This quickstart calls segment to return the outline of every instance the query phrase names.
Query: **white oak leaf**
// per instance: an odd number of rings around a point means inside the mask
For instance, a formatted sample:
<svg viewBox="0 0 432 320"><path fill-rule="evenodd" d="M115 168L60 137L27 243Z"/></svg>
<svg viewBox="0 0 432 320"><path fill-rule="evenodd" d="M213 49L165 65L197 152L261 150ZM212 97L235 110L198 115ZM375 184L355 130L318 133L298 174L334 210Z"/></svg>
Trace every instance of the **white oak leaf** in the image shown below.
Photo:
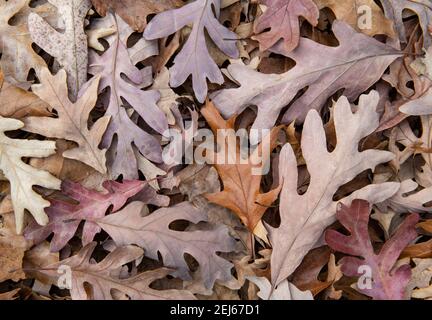
<svg viewBox="0 0 432 320"><path fill-rule="evenodd" d="M24 119L25 125L25 130L31 132L54 138L69 140L75 142L78 146L65 151L62 155L66 158L77 160L86 164L103 174L107 172L105 151L98 148L100 142L110 120L110 116L105 116L97 120L89 130L88 126L89 116L91 111L94 107L97 99L97 91L100 77L97 77L90 81L88 86L76 103L72 103L69 99L66 83L66 71L60 70L54 77L47 68L40 71L40 78L41 84L33 85L32 88L33 92L57 111L58 118L46 117L29 117Z"/></svg>
<svg viewBox="0 0 432 320"><path fill-rule="evenodd" d="M346 97L341 97L334 107L334 121L337 143L336 147L332 152L328 152L325 133L322 121L318 113L314 110L310 111L305 121L301 143L303 155L311 177L309 186L304 194L299 195L297 189L298 178L297 161L292 147L288 144L283 147L280 157L280 178L283 183L280 201L280 212L281 222L278 228L268 227L270 239L273 249L271 262L272 270L272 284L274 288L294 272L304 257L320 238L325 228L335 221L336 208L337 202L332 199L334 195L340 187L349 182L365 170L374 169L377 165L392 160L394 156L391 152L375 150L358 151L360 140L372 133L379 126L379 116L375 110L379 100L379 94L374 90L370 94L361 96L357 110L354 114L352 108ZM387 199L396 193L401 184L390 182L369 185L340 200L340 202L349 204L352 199L363 199L373 203L378 203Z"/></svg>
<svg viewBox="0 0 432 320"><path fill-rule="evenodd" d="M87 37L84 31L84 20L91 6L90 0L49 0L49 2L57 8L64 22L64 32L59 32L39 15L35 13L30 13L28 17L28 27L30 31L31 37L36 44L56 59L61 66L65 69L68 75L68 83L69 93L72 100L76 100L80 88L86 83L87 77L88 50L87 43Z"/></svg>
<svg viewBox="0 0 432 320"><path fill-rule="evenodd" d="M50 207L50 202L44 199L31 188L34 186L40 186L51 189L60 189L60 185L61 181L45 171L39 170L23 162L22 157L36 157L38 158L47 157L55 153L55 142L51 141L24 140L12 139L5 135L5 131L10 131L22 129L24 124L18 120L0 117L0 168L11 185L11 195L16 223L16 230L19 234L23 232L25 210L27 209L40 226L48 224L48 217L43 208Z"/></svg>

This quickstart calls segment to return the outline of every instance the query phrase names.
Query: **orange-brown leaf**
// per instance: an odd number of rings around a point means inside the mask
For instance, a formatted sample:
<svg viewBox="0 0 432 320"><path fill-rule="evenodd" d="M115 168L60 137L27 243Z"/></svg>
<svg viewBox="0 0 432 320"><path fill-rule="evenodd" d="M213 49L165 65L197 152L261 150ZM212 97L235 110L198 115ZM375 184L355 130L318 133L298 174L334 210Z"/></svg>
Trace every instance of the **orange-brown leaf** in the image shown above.
<svg viewBox="0 0 432 320"><path fill-rule="evenodd" d="M209 201L230 209L235 213L247 227L252 232L258 224L266 210L276 199L280 191L280 186L266 193L261 193L261 181L262 175L253 175L253 169L259 167L255 164L253 164L250 157L247 164L240 163L240 149L237 142L235 160L234 164L227 163L223 164L216 163L215 166L223 183L224 188L222 192L207 194L206 197ZM207 102L205 107L201 111L214 133L219 129L234 129L235 117L225 121L214 106L212 102ZM270 134L270 153L276 146L277 136L281 128L280 126L272 130ZM218 146L222 143L227 144L227 138L222 141L217 141ZM259 152L264 152L262 144L258 148ZM228 157L235 156L228 154ZM230 148L226 148L230 153Z"/></svg>

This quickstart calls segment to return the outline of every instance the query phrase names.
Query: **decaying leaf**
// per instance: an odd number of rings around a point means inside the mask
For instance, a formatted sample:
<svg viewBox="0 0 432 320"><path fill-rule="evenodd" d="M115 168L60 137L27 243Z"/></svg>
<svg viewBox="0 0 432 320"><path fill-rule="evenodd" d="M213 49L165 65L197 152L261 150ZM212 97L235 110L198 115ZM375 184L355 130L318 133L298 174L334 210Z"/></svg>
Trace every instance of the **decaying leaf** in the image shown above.
<svg viewBox="0 0 432 320"><path fill-rule="evenodd" d="M331 9L334 12L337 19L344 21L357 30L371 36L379 34L386 35L390 37L395 37L396 35L393 25L393 21L385 17L381 8L372 0L349 0L345 1L329 0L314 0L320 9L327 7Z"/></svg>
<svg viewBox="0 0 432 320"><path fill-rule="evenodd" d="M350 233L349 237L334 230L328 230L326 233L326 242L335 250L351 255L342 258L341 262L343 274L350 276L357 276L365 274L367 271L367 276L371 282L369 286L365 285L364 288L358 288L359 291L377 300L386 300L393 299L400 300L405 298L405 289L410 279L411 271L409 265L405 264L394 269L394 266L402 250L412 241L416 238L417 234L414 227L420 217L416 214L412 214L405 219L391 239L386 242L378 254L375 254L368 232L368 225L370 210L370 206L368 202L363 200L354 200L349 208L341 203L337 213L337 218ZM357 256L361 257L364 259L357 258Z"/></svg>
<svg viewBox="0 0 432 320"><path fill-rule="evenodd" d="M428 212L432 212L432 207L427 205L428 203L432 201L432 188L426 188L416 192L419 185L412 180L405 180L401 182L401 185L397 193L387 200L385 203L397 213L413 212L420 213Z"/></svg>
<svg viewBox="0 0 432 320"><path fill-rule="evenodd" d="M17 281L26 278L22 269L24 254L28 246L26 242L21 235L15 235L16 229L12 213L4 213L2 211L0 216L2 222L0 226L0 281L10 280Z"/></svg>
<svg viewBox="0 0 432 320"><path fill-rule="evenodd" d="M51 189L59 189L61 181L44 171L36 169L24 163L22 157L36 157L40 158L49 156L55 152L55 143L51 141L21 140L9 138L4 132L22 129L25 124L18 120L0 117L0 169L11 185L11 195L16 222L16 231L20 234L24 227L24 213L27 209L39 225L46 225L48 222L48 217L43 209L50 205L49 201L44 199L31 188L35 185Z"/></svg>
<svg viewBox="0 0 432 320"><path fill-rule="evenodd" d="M415 266L412 270L412 276L410 281L406 289L408 298L412 297L410 296L418 297L419 294L419 290L423 290L429 287L432 279L432 259L413 259Z"/></svg>
<svg viewBox="0 0 432 320"><path fill-rule="evenodd" d="M261 0L260 2L268 7L263 15L259 17L254 27L254 30L258 35L253 38L260 42L260 49L264 51L270 48L283 38L284 52L289 52L296 48L298 44L300 36L300 29L298 20L300 16L304 17L311 25L315 26L318 24L319 10L313 0ZM263 31L267 29L271 29L268 31Z"/></svg>
<svg viewBox="0 0 432 320"><path fill-rule="evenodd" d="M106 173L106 159L105 154L106 150L102 150L98 147L102 137L110 120L110 116L105 116L96 121L89 130L89 116L91 111L94 107L97 99L97 90L99 83L99 77L90 82L87 89L78 100L75 104L69 100L66 82L66 71L60 70L54 77L47 68L40 71L41 84L33 85L32 89L38 96L52 107L57 112L58 118L38 117L29 117L24 120L26 131L37 133L49 137L54 137L69 140L77 143L78 147L67 150L63 154L64 157L80 161L92 167L102 173Z"/></svg>
<svg viewBox="0 0 432 320"><path fill-rule="evenodd" d="M277 135L281 128L274 128L270 134L269 141L265 139L266 146L262 145L258 146L247 162L243 161L239 145L237 143L235 150L230 149L228 145L233 137L228 137L222 141L217 141L218 145L223 145L223 150L227 151L227 161L215 161L215 166L222 180L224 188L222 192L207 194L205 196L208 200L231 210L236 213L248 229L252 232L260 221L267 208L276 200L281 188L276 188L266 193L261 193L261 183L262 175L261 171L266 167L265 163L269 161L270 153L276 146ZM220 130L234 130L235 116L226 122L211 102L208 102L201 112L206 119L215 134ZM206 156L217 158L218 154ZM256 163L259 158L263 159L261 163ZM231 152L235 152L235 154L228 154Z"/></svg>
<svg viewBox="0 0 432 320"><path fill-rule="evenodd" d="M273 289L271 283L266 278L252 277L248 277L248 279L259 287L260 291L258 293L259 297L264 300L313 300L313 297L310 291L304 291L299 290L296 286L290 283L286 280L281 283L276 289Z"/></svg>
<svg viewBox="0 0 432 320"><path fill-rule="evenodd" d="M27 116L50 116L51 114L49 105L34 94L14 85L4 81L3 74L0 69L0 115L4 117L19 118L17 119Z"/></svg>
<svg viewBox="0 0 432 320"><path fill-rule="evenodd" d="M341 97L334 107L334 118L337 140L337 145L333 152L327 152L326 139L321 119L316 111L310 111L305 121L301 143L303 155L311 178L307 191L300 196L297 191L298 172L296 158L292 149L288 144L281 150L280 169L280 176L283 181L280 202L280 210L281 222L279 228L268 227L273 250L271 263L272 267L272 283L274 288L291 274L292 274L308 251L312 248L319 239L324 229L334 221L337 202L332 199L338 188L351 180L364 170L374 169L377 165L391 160L393 156L390 152L375 150L358 151L358 144L362 138L373 132L378 125L378 115L375 110L379 98L377 92L373 91L367 95L361 95L356 113L352 113L352 108L346 97ZM340 201L349 204L351 200L358 198L367 200L372 203L380 202L392 196L399 188L399 183L389 183L369 185L353 193ZM323 167L323 163L332 163Z"/></svg>
<svg viewBox="0 0 432 320"><path fill-rule="evenodd" d="M424 43L425 48L427 48L432 44L431 40L431 36L429 32L429 25L432 18L432 8L429 0L424 0L412 1L410 0L381 0L382 5L384 9L386 16L394 21L396 30L398 34L401 41L406 42L406 31L403 22L403 11L406 9L413 12L418 15L421 27L423 31Z"/></svg>
<svg viewBox="0 0 432 320"><path fill-rule="evenodd" d="M110 8L119 15L135 30L142 33L147 24L147 17L152 14L162 12L177 7L179 7L184 3L180 0L91 0L96 10L100 15L105 16Z"/></svg>
<svg viewBox="0 0 432 320"><path fill-rule="evenodd" d="M30 13L34 13L49 20L55 24L56 22L56 11L50 3L48 3L32 8L29 6L30 0L14 0L14 1L0 0L0 52L2 53L0 65L8 81L15 85L15 84L27 87L28 74L33 67L36 70L46 66L45 61L33 49L27 19ZM14 19L17 19L13 25L9 22Z"/></svg>
<svg viewBox="0 0 432 320"><path fill-rule="evenodd" d="M0 0L0 300L126 300L139 299L260 300L305 300L432 299L432 0ZM208 310L176 304L175 314L204 317ZM239 307L228 310L232 316L238 315Z"/></svg>
<svg viewBox="0 0 432 320"><path fill-rule="evenodd" d="M144 186L144 182L138 181L124 181L122 184L114 181L106 181L103 185L106 190L105 194L84 188L80 184L67 181L64 181L61 187L62 193L76 203L65 200L59 200L55 199L51 200L51 205L46 211L50 221L46 226L39 226L35 223L30 224L25 231L25 238L37 244L45 240L52 232L54 235L50 243L50 248L52 252L57 252L61 250L75 234L81 221L85 221L81 238L84 246L91 242L96 234L100 232L100 227L94 222L98 219L104 217L110 207L113 212L118 211L125 204L128 199L141 191Z"/></svg>
<svg viewBox="0 0 432 320"><path fill-rule="evenodd" d="M106 148L111 148L109 152L110 156L109 166L111 175L114 179L122 174L125 179L136 179L138 175L138 160L135 155L133 144L145 157L157 162L161 162L161 150L158 140L142 129L130 118L128 106L132 107L148 125L162 135L168 128L166 116L158 107L156 103L161 95L155 90L142 91L141 86L151 84L151 73L143 74L136 66L133 56L140 48L141 52L139 60L146 58L154 53L153 44L149 43L142 39L128 50L127 42L133 31L119 16L109 13L99 24L109 24L116 32L106 38L110 45L106 52L99 56L95 51L90 52L90 62L89 73L101 77L98 93L100 93L109 87L110 93L106 115L110 116L111 120L103 139L102 146Z"/></svg>
<svg viewBox="0 0 432 320"><path fill-rule="evenodd" d="M227 228L220 225L214 229L186 231L177 231L169 228L171 223L178 220L186 220L195 223L208 220L206 213L185 202L169 208L162 208L150 214L146 213L144 203L134 202L116 214L109 215L97 221L98 225L112 237L118 246L133 244L139 245L145 249L145 255L153 259L158 260L158 251L162 257L165 266L172 268L176 270L173 274L185 279L190 279L189 268L184 257L185 253L190 254L199 264L204 283L207 288L211 288L216 280L228 281L232 278L231 273L232 264L217 255L216 252L230 252L235 250L235 242L228 234Z"/></svg>
<svg viewBox="0 0 432 320"><path fill-rule="evenodd" d="M312 250L307 254L300 265L293 274L292 279L292 283L298 288L303 291L310 291L314 296L327 288L331 285L331 282L318 280L318 276L321 270L329 261L331 253L329 247L321 247Z"/></svg>
<svg viewBox="0 0 432 320"><path fill-rule="evenodd" d="M232 58L237 58L239 54L236 44L237 35L219 23L218 19L220 12L220 0L197 0L178 9L171 10L160 13L150 22L145 30L144 35L146 39L151 40L166 37L189 24L193 24L193 29L188 39L180 52L176 57L174 61L174 65L170 70L171 75L169 84L173 87L177 87L184 83L189 76L192 75L193 87L196 97L199 102L204 102L208 91L206 79L213 83L222 84L224 80L222 74L216 64L212 59L208 51L206 43L205 30L210 37L221 51Z"/></svg>
<svg viewBox="0 0 432 320"><path fill-rule="evenodd" d="M378 80L390 63L394 61L400 55L398 51L375 40L361 33L357 33L349 26L343 22L335 21L333 25L333 31L340 43L338 47L329 47L321 45L309 39L301 38L299 46L292 52L286 53L279 44L272 48L272 52L281 53L297 61L296 67L280 75L267 75L259 73L246 66L238 64L232 64L228 67L228 71L233 78L241 84L240 88L230 89L225 89L215 95L213 101L224 117L230 117L241 112L250 105L258 105L258 114L253 126L256 129L271 128L275 123L282 109L289 104L300 90L307 87L306 92L292 104L283 117L282 122L287 123L295 120L300 122L304 120L309 110L320 110L329 96L344 88L344 93L351 101L355 99Z"/></svg>
<svg viewBox="0 0 432 320"><path fill-rule="evenodd" d="M421 166L421 170L415 170L416 181L425 188L432 187L432 140L431 136L432 128L432 116L420 116L421 126L421 135L416 135L406 120L392 130L389 148L396 156L395 160L393 162L396 169L399 169L401 164L405 163L409 158L417 154L420 154L424 161L424 165Z"/></svg>
<svg viewBox="0 0 432 320"><path fill-rule="evenodd" d="M94 241L82 249L78 254L60 262L40 268L37 272L44 276L49 278L50 282L54 284L58 284L57 280L60 276L57 271L62 265L70 269L70 288L72 300L114 300L116 296L116 291L121 293L131 300L143 300L190 299L195 299L191 292L174 290L155 290L150 288L151 283L158 279L165 277L169 273L169 269L158 269L151 271L144 272L134 276L124 277L121 272L123 265L138 259L143 255L143 250L137 247L131 246L125 246L116 249L108 255L105 259L98 263L90 263L91 255L97 245ZM86 284L90 285L92 289L89 293L86 289Z"/></svg>
<svg viewBox="0 0 432 320"><path fill-rule="evenodd" d="M84 29L84 20L91 6L90 0L49 0L49 2L55 6L63 19L64 25L64 32L58 32L39 15L35 13L30 13L28 17L28 25L31 37L34 42L52 56L56 58L59 64L65 69L68 76L67 80L70 97L74 102L78 95L79 89L87 82L87 65L88 57L87 38Z"/></svg>

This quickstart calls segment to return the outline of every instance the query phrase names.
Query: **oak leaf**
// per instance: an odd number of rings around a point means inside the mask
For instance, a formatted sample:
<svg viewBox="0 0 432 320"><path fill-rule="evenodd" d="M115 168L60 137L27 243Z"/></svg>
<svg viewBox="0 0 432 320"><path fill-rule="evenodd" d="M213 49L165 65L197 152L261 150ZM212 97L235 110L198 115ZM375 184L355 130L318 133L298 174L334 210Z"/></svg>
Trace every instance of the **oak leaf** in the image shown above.
<svg viewBox="0 0 432 320"><path fill-rule="evenodd" d="M302 291L298 289L295 285L291 283L286 280L281 283L276 289L272 289L271 283L264 277L247 277L248 280L257 285L260 290L258 293L258 297L259 297L263 300L313 300L312 292L308 291Z"/></svg>
<svg viewBox="0 0 432 320"><path fill-rule="evenodd" d="M33 50L32 46L33 42L31 38L27 22L28 15L31 13L37 14L47 19L56 26L57 21L57 13L54 7L49 3L41 4L32 9L29 5L32 0L16 0L14 1L0 0L0 51L2 55L0 62L0 66L5 74L6 79L12 84L28 88L28 82L27 80L29 72L32 68L38 70L42 67L46 67L45 61ZM13 20L14 24L9 23Z"/></svg>
<svg viewBox="0 0 432 320"><path fill-rule="evenodd" d="M222 151L228 152L225 161L213 161L214 165L218 172L223 184L224 189L220 192L207 194L205 196L209 201L232 210L252 233L268 208L276 199L280 191L278 187L266 193L261 193L261 186L262 172L256 172L266 167L265 163L270 162L270 154L266 153L271 152L277 145L277 136L280 130L280 126L272 130L269 134L269 140L264 142L256 148L247 161L243 161L239 143L236 143L234 151L228 144L232 141L229 136L221 141L216 141L217 144L223 146ZM214 106L212 102L208 102L201 112L210 126L215 135L219 137L218 130L234 130L235 117L225 121ZM257 163L257 154L263 159L261 163ZM213 155L206 155L209 157L218 157L217 152Z"/></svg>
<svg viewBox="0 0 432 320"><path fill-rule="evenodd" d="M285 145L281 152L279 163L280 178L283 182L280 199L280 226L276 228L268 226L273 251L271 263L272 267L272 285L276 286L293 273L309 250L316 244L325 228L335 221L336 203L332 198L340 187L354 179L360 173L368 169L373 169L378 165L389 161L393 158L393 154L387 151L375 150L357 151L360 140L372 133L378 127L379 117L375 110L379 99L377 92L373 91L367 95L361 95L358 107L351 106L346 97L341 97L334 106L334 121L337 144L332 153L327 150L326 137L321 118L315 110L310 111L304 124L301 143L303 156L310 176L310 182L306 192L300 195L297 190L298 171L296 157L290 145ZM344 203L348 203L353 199L365 199L372 203L378 203L387 199L397 192L400 183L390 182L386 183L368 185L340 200ZM354 114L353 107L357 110Z"/></svg>
<svg viewBox="0 0 432 320"><path fill-rule="evenodd" d="M349 0L345 1L329 0L314 0L320 9L327 7L333 11L337 19L345 22L358 31L366 34L370 36L374 36L380 34L386 35L392 38L396 36L392 20L386 18L381 8L372 0Z"/></svg>
<svg viewBox="0 0 432 320"><path fill-rule="evenodd" d="M19 118L27 116L50 116L51 114L49 105L33 93L16 86L5 81L4 80L3 73L0 69L0 115L4 117Z"/></svg>
<svg viewBox="0 0 432 320"><path fill-rule="evenodd" d="M432 8L431 4L429 0L420 0L416 1L406 0L381 0L382 5L385 13L388 18L394 21L396 30L399 36L399 38L402 42L406 42L406 32L405 27L403 21L403 12L407 10L411 11L418 15L421 27L423 31L424 43L424 47L427 48L432 44L431 36L429 32L429 28L430 22L432 18Z"/></svg>
<svg viewBox="0 0 432 320"><path fill-rule="evenodd" d="M92 242L82 249L78 254L54 264L42 267L36 272L48 278L51 283L57 284L60 276L58 271L61 266L70 268L71 283L70 292L73 300L114 300L116 296L116 291L121 292L127 299L136 300L196 299L189 291L171 290L155 290L149 286L156 280L164 277L169 274L170 269L158 269L141 273L134 276L124 277L122 270L122 266L138 259L143 256L143 250L134 246L126 246L117 248L107 256L99 263L92 263L90 258L96 246L96 242ZM89 292L85 289L88 284L93 289Z"/></svg>
<svg viewBox="0 0 432 320"><path fill-rule="evenodd" d="M98 92L101 93L108 88L110 89L106 115L111 116L111 120L106 132L102 141L102 147L110 148L109 153L110 157L108 164L112 178L116 178L122 174L125 179L138 179L138 160L134 153L137 148L141 154L152 161L161 162L161 148L157 139L141 128L129 116L130 111L134 111L152 128L162 135L168 128L166 116L156 105L161 95L155 90L141 91L142 84L150 85L152 81L152 76L151 72L142 73L135 65L139 60L143 60L158 51L156 46L141 38L133 47L128 49L127 42L133 31L119 16L110 13L97 24L104 24L109 23L116 32L106 38L110 46L101 56L94 51L90 51L89 62L89 73L101 78ZM141 56L137 60L136 56Z"/></svg>
<svg viewBox="0 0 432 320"><path fill-rule="evenodd" d="M145 255L158 261L158 251L161 255L164 265L175 270L173 274L185 279L190 279L189 268L185 260L184 254L188 253L199 263L201 276L206 287L212 288L216 280L227 281L232 279L231 272L232 264L217 255L216 252L230 252L235 250L235 241L229 235L226 227L219 225L213 229L187 231L177 231L170 228L171 223L178 220L184 220L195 223L208 220L205 212L201 209L196 208L187 201L168 208L161 208L150 214L141 215L145 208L142 202L133 202L119 212L97 220L98 225L111 236L118 246L133 244L138 245L145 249Z"/></svg>
<svg viewBox="0 0 432 320"><path fill-rule="evenodd" d="M432 187L422 189L418 190L419 185L414 181L410 179L402 181L399 189L397 193L383 203L387 205L397 213L401 213L412 212L421 213L432 212L432 207L426 205L432 201Z"/></svg>
<svg viewBox="0 0 432 320"><path fill-rule="evenodd" d="M139 32L143 32L147 24L147 17L152 14L159 13L170 9L179 7L183 5L183 0L91 0L96 10L101 16L105 16L110 8L129 24L132 29Z"/></svg>
<svg viewBox="0 0 432 320"><path fill-rule="evenodd" d="M420 258L432 258L432 239L429 240L424 242L420 242L415 244L410 245L403 250L401 254L401 257Z"/></svg>
<svg viewBox="0 0 432 320"><path fill-rule="evenodd" d="M432 150L432 141L431 137L432 127L432 116L426 116L424 115L420 117L421 125L420 124L421 134L416 134L410 126L407 120L403 122L392 130L389 143L389 150L395 154L396 158L392 163L397 170L399 170L401 165L405 163L410 158L418 154L420 155L424 162L420 169L415 169L414 173L417 183L426 188L432 187L432 155L430 151Z"/></svg>
<svg viewBox="0 0 432 320"><path fill-rule="evenodd" d="M18 281L25 278L25 275L22 269L24 254L29 245L21 235L14 234L16 229L13 216L13 210L12 213L1 213L0 218L1 218L0 231L0 283L7 280Z"/></svg>
<svg viewBox="0 0 432 320"><path fill-rule="evenodd" d="M315 296L322 291L329 287L333 282L327 281L322 281L318 279L318 277L322 269L328 264L330 257L331 253L329 248L325 246L311 250L305 257L302 262L293 274L291 282L299 289L303 291L309 291Z"/></svg>
<svg viewBox="0 0 432 320"><path fill-rule="evenodd" d="M122 208L128 199L135 195L143 189L145 183L140 181L129 181L125 180L122 184L114 181L107 181L103 183L106 192L102 193L82 187L79 183L75 183L67 181L62 182L61 190L63 194L72 200L79 203L71 203L71 201L52 199L50 207L45 210L50 219L49 223L45 226L39 226L34 223L30 224L25 230L24 234L27 240L31 240L36 244L40 243L53 233L54 235L50 242L50 251L56 252L61 250L75 234L81 222L85 220L81 238L84 246L91 242L95 236L101 229L94 221L105 216L109 208L114 212Z"/></svg>
<svg viewBox="0 0 432 320"><path fill-rule="evenodd" d="M301 38L299 46L293 51L289 53L285 53L279 43L271 50L274 52L283 54L297 62L295 67L281 75L273 74L267 75L259 73L246 66L239 64L232 64L227 68L231 77L241 84L240 88L222 90L214 94L213 101L223 116L227 118L240 113L250 105L257 105L258 113L253 128L260 129L273 127L282 109L290 103L301 89L308 88L301 97L294 101L283 117L282 122L287 123L294 121L303 122L310 109L320 110L329 97L341 89L349 100L353 101L362 93L379 80L386 69L397 57L401 56L400 52L368 36L356 32L344 22L336 21L333 24L333 31L340 43L338 47L330 47L319 44L309 39Z"/></svg>
<svg viewBox="0 0 432 320"><path fill-rule="evenodd" d="M260 16L254 26L254 31L257 35L252 38L256 40L260 43L260 51L266 51L282 39L284 51L289 52L296 48L299 42L300 35L299 16L304 17L311 25L315 26L318 24L319 10L313 0L260 0L260 2L268 7L262 16Z"/></svg>
<svg viewBox="0 0 432 320"><path fill-rule="evenodd" d="M58 118L40 117L29 117L24 120L25 124L25 130L31 132L40 134L48 137L52 137L69 140L75 142L78 146L64 152L63 156L70 159L74 159L82 162L92 167L101 173L106 173L106 150L100 150L98 146L110 120L110 116L105 116L96 121L89 131L88 124L90 112L94 108L97 98L97 90L99 82L99 76L95 79L91 80L88 87L76 103L72 103L68 97L68 92L66 84L66 71L60 70L54 77L47 68L40 70L40 80L41 84L33 85L32 90L43 100L48 103L51 107L57 111Z"/></svg>
<svg viewBox="0 0 432 320"><path fill-rule="evenodd" d="M55 152L55 142L49 141L26 140L12 139L7 136L4 132L22 129L24 127L24 123L18 120L0 117L0 168L4 175L10 183L11 187L11 195L16 221L16 230L20 235L24 226L24 212L26 208L34 218L38 224L45 225L48 223L48 217L43 209L47 207L51 204L31 188L36 185L51 189L60 189L60 181L45 171L38 170L25 163L22 158L27 157L47 157Z"/></svg>
<svg viewBox="0 0 432 320"><path fill-rule="evenodd" d="M197 0L180 8L167 11L160 13L150 21L144 33L144 37L149 40L159 39L170 35L189 24L193 24L192 32L183 47L174 60L174 65L170 70L170 86L177 87L184 83L189 76L192 75L193 88L198 102L204 102L208 91L206 79L213 83L221 84L225 81L221 72L209 53L206 43L205 30L218 48L231 58L236 58L240 55L236 45L237 35L222 25L218 20L220 12L220 0Z"/></svg>
<svg viewBox="0 0 432 320"><path fill-rule="evenodd" d="M410 281L407 286L406 291L408 297L423 298L418 296L425 292L426 287L430 289L430 285L432 278L432 259L420 259L414 258L413 261L415 263L415 267L411 270L412 274Z"/></svg>
<svg viewBox="0 0 432 320"><path fill-rule="evenodd" d="M84 20L91 6L90 0L49 0L58 10L64 23L64 32L59 32L39 15L36 13L30 13L28 17L28 26L32 40L40 47L52 56L56 58L59 64L65 69L68 76L67 82L70 96L73 101L78 97L78 93L80 89L87 81L87 72L88 56L87 37L84 31Z"/></svg>
<svg viewBox="0 0 432 320"><path fill-rule="evenodd" d="M419 219L418 214L412 214L405 219L391 239L386 242L378 254L375 254L368 231L368 225L370 210L370 206L367 201L355 199L352 203L350 207L341 204L337 212L337 219L350 233L349 237L334 230L328 230L325 235L326 241L334 250L350 255L342 258L340 262L342 265L342 272L346 275L351 277L365 274L359 270L361 266L369 267L371 271L371 278L372 283L370 288L358 288L359 291L377 300L401 300L405 298L405 292L406 286L410 280L411 272L410 266L406 264L395 268L394 266L402 251L408 244L416 238L417 234L415 230L415 226Z"/></svg>

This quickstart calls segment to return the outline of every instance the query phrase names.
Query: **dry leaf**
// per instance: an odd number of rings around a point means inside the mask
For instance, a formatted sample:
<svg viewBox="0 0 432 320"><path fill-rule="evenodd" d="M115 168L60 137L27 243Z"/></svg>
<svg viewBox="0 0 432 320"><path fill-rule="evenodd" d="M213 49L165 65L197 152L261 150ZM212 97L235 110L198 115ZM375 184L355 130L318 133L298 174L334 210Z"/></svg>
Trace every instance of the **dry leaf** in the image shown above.
<svg viewBox="0 0 432 320"><path fill-rule="evenodd" d="M0 117L0 168L11 185L11 195L16 221L16 231L20 234L24 227L24 211L27 209L34 218L38 224L45 225L48 223L48 217L43 209L50 205L48 201L44 199L31 188L36 185L51 189L59 189L61 181L44 171L38 170L26 164L22 159L24 157L47 157L55 152L55 143L51 141L24 140L12 139L5 135L5 132L24 128L24 123L18 120Z"/></svg>
<svg viewBox="0 0 432 320"><path fill-rule="evenodd" d="M105 154L106 150L102 150L98 148L101 139L105 131L110 120L110 116L105 116L96 121L89 130L89 124L88 124L90 112L93 109L97 99L97 90L100 78L98 77L90 82L88 87L76 103L71 102L68 98L66 83L66 72L62 69L53 77L48 69L43 69L40 73L41 84L32 86L32 90L43 100L50 105L53 109L57 111L58 118L38 117L29 117L24 120L26 131L37 133L49 137L54 137L69 140L78 144L78 147L67 150L63 154L64 157L80 161L92 167L101 173L106 173L106 161Z"/></svg>
<svg viewBox="0 0 432 320"><path fill-rule="evenodd" d="M97 245L94 241L82 249L78 254L60 262L41 267L37 272L50 279L52 283L56 284L58 279L63 273L58 273L59 267L64 266L69 267L71 280L71 297L75 300L111 300L115 299L115 291L119 292L125 295L130 299L135 300L144 300L155 299L159 300L174 299L194 299L193 295L187 291L169 290L155 290L150 288L151 283L158 279L165 277L169 273L169 269L158 269L141 273L135 276L125 277L121 276L121 268L122 266L139 258L143 255L143 250L137 247L131 246L120 247L111 252L105 259L98 263L90 263L91 255ZM91 292L86 292L85 287L86 283L90 285L92 289Z"/></svg>
<svg viewBox="0 0 432 320"><path fill-rule="evenodd" d="M91 0L96 10L100 15L105 16L110 8L111 9L122 17L131 27L133 29L142 33L147 24L147 16L151 14L162 12L177 7L179 7L184 3L180 0Z"/></svg>
<svg viewBox="0 0 432 320"><path fill-rule="evenodd" d="M186 231L178 231L170 229L170 223L179 220L184 220L196 223L208 220L205 213L186 202L181 203L169 208L162 208L150 214L144 212L144 204L139 202L133 202L121 211L97 220L98 225L112 237L118 246L135 244L145 248L145 255L155 260L158 260L158 251L161 255L165 266L172 268L176 270L173 274L177 275L184 279L190 279L189 268L185 260L184 253L190 254L200 264L200 272L203 278L204 284L207 288L211 288L216 280L229 281L232 277L230 271L233 265L217 255L216 252L230 252L235 250L235 242L228 234L226 227L220 225L214 229Z"/></svg>
<svg viewBox="0 0 432 320"><path fill-rule="evenodd" d="M267 208L275 201L280 191L280 188L276 188L266 193L261 193L261 182L262 176L257 171L261 170L269 160L270 155L264 152L271 151L276 147L277 134L281 128L274 128L270 134L269 143L271 144L266 146L262 145L258 146L246 163L242 162L242 155L238 143L236 146L235 154L228 154L233 151L228 146L229 138L216 142L220 145L224 145L224 150L228 150L227 158L219 164L216 160L215 166L222 180L224 188L222 192L215 193L204 195L209 201L218 204L231 210L236 213L248 229L252 232L260 221ZM201 112L216 135L219 129L234 130L235 117L227 121L222 118L212 103L208 102ZM258 154L262 160L261 164L256 162ZM218 157L217 153L212 155L206 155L209 157Z"/></svg>
<svg viewBox="0 0 432 320"><path fill-rule="evenodd" d="M332 199L339 187L350 181L363 171L369 168L373 170L378 164L390 161L394 156L390 153L385 151L373 150L358 152L358 144L360 140L374 131L378 125L378 115L375 110L379 98L377 93L373 91L368 95L361 95L356 113L352 113L351 106L346 97L341 97L334 107L334 117L337 140L337 145L333 152L329 153L326 144L326 139L321 119L316 111L310 111L304 125L302 140L302 148L303 154L311 180L306 193L299 195L297 191L297 183L298 175L296 159L292 149L288 144L281 150L280 169L280 175L283 182L280 204L281 225L277 228L268 227L273 248L272 263L272 283L274 288L290 275L298 266L306 254L315 244L319 239L324 229L334 221L337 202ZM356 191L341 201L347 203L356 198L367 200L372 203L380 202L392 196L399 189L399 183L372 184ZM331 164L323 167L323 163Z"/></svg>
<svg viewBox="0 0 432 320"><path fill-rule="evenodd" d="M49 2L55 6L63 19L64 25L64 32L58 32L46 21L42 17L36 13L30 13L28 19L28 26L32 40L40 47L52 56L56 58L59 64L65 69L68 76L67 80L70 97L74 102L78 95L80 88L87 82L87 64L88 58L87 37L84 31L84 20L91 6L90 0L49 0Z"/></svg>

